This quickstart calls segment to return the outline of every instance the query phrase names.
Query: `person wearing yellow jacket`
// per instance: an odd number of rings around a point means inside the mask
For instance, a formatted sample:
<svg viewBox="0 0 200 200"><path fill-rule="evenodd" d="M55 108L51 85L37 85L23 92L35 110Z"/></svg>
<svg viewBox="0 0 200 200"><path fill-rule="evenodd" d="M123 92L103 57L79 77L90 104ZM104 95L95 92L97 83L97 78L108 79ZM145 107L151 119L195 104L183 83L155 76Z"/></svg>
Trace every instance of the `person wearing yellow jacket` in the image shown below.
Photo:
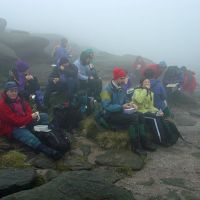
<svg viewBox="0 0 200 200"><path fill-rule="evenodd" d="M146 78L145 78L140 81L140 87L139 87L134 90L134 94L132 98L132 102L137 105L138 109L137 110L138 112L143 113L146 123L152 131L155 137L155 139L158 144L162 144L166 146L168 146L176 142L178 140L171 141L169 140L173 138L175 134L173 133L176 132L178 136L179 134L178 130L176 127L174 123L165 120L165 117L163 112L155 107L154 106L154 94L151 90L150 80Z"/></svg>
<svg viewBox="0 0 200 200"><path fill-rule="evenodd" d="M140 87L139 87L134 90L134 94L132 98L133 101L138 107L137 111L143 113L160 113L160 115L163 115L163 113L159 112L159 111L155 106L154 108L154 104L153 97L154 99L154 94L150 89L150 80L148 79L142 79L140 85L141 83Z"/></svg>

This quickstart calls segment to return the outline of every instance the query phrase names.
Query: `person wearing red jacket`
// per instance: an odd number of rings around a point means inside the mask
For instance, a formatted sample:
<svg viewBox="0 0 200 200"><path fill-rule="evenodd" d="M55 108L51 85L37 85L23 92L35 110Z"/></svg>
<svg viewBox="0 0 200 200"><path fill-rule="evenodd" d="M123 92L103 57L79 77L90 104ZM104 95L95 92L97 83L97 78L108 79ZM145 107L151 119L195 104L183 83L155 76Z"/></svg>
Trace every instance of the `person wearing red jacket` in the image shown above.
<svg viewBox="0 0 200 200"><path fill-rule="evenodd" d="M30 105L18 93L18 87L16 83L11 81L6 83L4 89L0 103L0 136L5 136L9 138L13 138L19 141L37 151L42 152L46 155L56 160L62 157L61 153L51 148L50 148L43 144L41 142L31 131L31 126L39 124L48 125L48 115L45 113L32 112Z"/></svg>
<svg viewBox="0 0 200 200"><path fill-rule="evenodd" d="M183 74L183 89L182 87L183 91L184 91L192 94L196 88L196 82L195 73L193 71L189 70L184 66L180 68L182 69L181 70Z"/></svg>

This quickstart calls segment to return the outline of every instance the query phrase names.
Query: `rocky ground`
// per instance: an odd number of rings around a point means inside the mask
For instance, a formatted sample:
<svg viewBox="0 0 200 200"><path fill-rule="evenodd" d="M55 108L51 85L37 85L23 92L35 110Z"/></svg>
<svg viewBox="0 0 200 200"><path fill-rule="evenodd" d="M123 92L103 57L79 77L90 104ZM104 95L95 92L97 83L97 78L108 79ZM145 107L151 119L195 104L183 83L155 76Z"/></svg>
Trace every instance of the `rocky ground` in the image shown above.
<svg viewBox="0 0 200 200"><path fill-rule="evenodd" d="M73 199L77 200L82 199L106 199L110 200L114 199L125 200L134 199L138 200L142 199L147 200L193 200L200 199L200 166L200 117L198 104L190 104L187 103L179 107L175 106L173 110L177 125L184 138L193 144L188 144L180 139L174 146L166 148L162 147L158 147L157 152L149 153L146 158L142 158L132 153L129 148L129 140L127 132L118 132L106 131L97 126L92 118L88 118L81 123L80 128L77 133L71 136L71 140L73 145L71 152L67 153L64 158L59 161L55 162L41 154L36 154L29 149L17 143L11 143L4 139L0 138L0 196L3 199L48 199ZM194 98L198 99L198 95Z"/></svg>
<svg viewBox="0 0 200 200"><path fill-rule="evenodd" d="M200 121L199 110L191 111L192 116L187 112L180 109L174 109L175 116L181 116L177 120L177 124L179 129L183 136L186 140L191 142L194 144L187 144L179 139L178 143L171 147L167 148L159 147L156 152L148 154L148 160L146 164L142 170L134 173L132 177L125 178L117 183L118 186L122 186L127 189L132 191L136 199L151 200L199 200L200 198Z"/></svg>

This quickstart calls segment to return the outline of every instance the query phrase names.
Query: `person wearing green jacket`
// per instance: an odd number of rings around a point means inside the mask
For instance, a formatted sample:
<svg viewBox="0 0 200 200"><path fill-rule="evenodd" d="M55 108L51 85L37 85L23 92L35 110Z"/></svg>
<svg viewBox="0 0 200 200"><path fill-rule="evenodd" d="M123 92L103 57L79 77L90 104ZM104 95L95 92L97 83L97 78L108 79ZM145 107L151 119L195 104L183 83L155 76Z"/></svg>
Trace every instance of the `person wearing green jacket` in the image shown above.
<svg viewBox="0 0 200 200"><path fill-rule="evenodd" d="M140 83L140 87L139 87L134 90L134 94L132 98L133 102L138 106L138 112L145 113L157 113L159 110L155 107L154 106L154 100L153 102L154 97L154 93L150 90L150 80L148 79L142 79ZM163 113L160 112L161 116Z"/></svg>
<svg viewBox="0 0 200 200"><path fill-rule="evenodd" d="M158 137L158 143L161 143L162 137L162 135L165 135L165 130L163 125L164 113L160 110L159 110L155 107L154 106L154 100L153 102L154 94L150 89L151 87L150 80L146 78L143 78L140 82L140 86L134 90L134 94L132 98L132 102L137 105L138 109L137 108L138 112L143 113L143 115L146 120L147 124L151 127L153 127L154 132ZM149 122L150 120L150 124Z"/></svg>

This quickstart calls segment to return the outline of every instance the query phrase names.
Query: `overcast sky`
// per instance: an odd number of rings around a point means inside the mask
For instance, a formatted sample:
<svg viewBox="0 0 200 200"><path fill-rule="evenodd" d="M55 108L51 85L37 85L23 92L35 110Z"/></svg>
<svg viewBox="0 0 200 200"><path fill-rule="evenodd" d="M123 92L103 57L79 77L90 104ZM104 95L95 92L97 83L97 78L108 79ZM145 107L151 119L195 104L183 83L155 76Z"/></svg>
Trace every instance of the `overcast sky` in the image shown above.
<svg viewBox="0 0 200 200"><path fill-rule="evenodd" d="M7 20L9 28L26 30L31 32L54 33L65 35L72 41L83 45L87 45L116 54L128 54L141 55L157 62L164 60L169 64L184 65L195 67L200 67L200 0L0 0L0 15Z"/></svg>

